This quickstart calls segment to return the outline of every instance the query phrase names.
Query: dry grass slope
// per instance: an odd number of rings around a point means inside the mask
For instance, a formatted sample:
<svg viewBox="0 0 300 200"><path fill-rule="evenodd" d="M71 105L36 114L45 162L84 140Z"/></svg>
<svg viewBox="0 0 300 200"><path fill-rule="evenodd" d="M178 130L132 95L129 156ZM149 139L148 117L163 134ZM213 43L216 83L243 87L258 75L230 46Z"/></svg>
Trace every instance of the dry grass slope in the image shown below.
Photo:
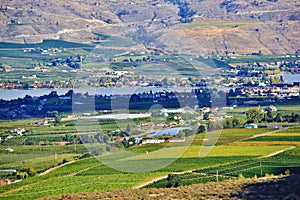
<svg viewBox="0 0 300 200"><path fill-rule="evenodd" d="M265 199L300 199L300 175L292 175L290 176L286 176L274 178L262 179L241 180L237 181L209 182L209 183L193 185L184 187L156 189L157 188L145 189L138 189L134 190L132 189L108 191L68 195L64 195L59 197L54 197L44 198L48 200L51 199L75 199L73 200L82 199L124 199L151 199L155 200L159 199L163 200L164 199L258 199L256 200Z"/></svg>

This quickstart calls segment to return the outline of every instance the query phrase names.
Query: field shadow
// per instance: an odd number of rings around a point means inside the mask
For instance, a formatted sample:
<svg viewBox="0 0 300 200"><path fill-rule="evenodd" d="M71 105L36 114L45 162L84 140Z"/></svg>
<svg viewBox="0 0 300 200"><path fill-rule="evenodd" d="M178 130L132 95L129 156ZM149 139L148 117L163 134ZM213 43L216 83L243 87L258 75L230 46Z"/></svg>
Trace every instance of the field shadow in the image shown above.
<svg viewBox="0 0 300 200"><path fill-rule="evenodd" d="M231 197L234 197L240 199L257 199L255 200L264 199L277 199L292 200L296 200L300 199L300 175L292 175L288 176L263 182L248 184L241 187L241 191L236 194Z"/></svg>

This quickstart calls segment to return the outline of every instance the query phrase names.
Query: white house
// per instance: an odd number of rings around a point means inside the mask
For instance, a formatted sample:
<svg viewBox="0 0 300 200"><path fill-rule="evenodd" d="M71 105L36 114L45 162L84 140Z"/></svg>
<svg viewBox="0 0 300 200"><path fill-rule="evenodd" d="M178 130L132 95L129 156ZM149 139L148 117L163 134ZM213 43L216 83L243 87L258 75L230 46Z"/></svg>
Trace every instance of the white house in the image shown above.
<svg viewBox="0 0 300 200"><path fill-rule="evenodd" d="M25 129L23 128L18 128L11 130L12 133L16 133L20 135L21 136L23 136L25 132Z"/></svg>
<svg viewBox="0 0 300 200"><path fill-rule="evenodd" d="M257 129L258 127L258 125L253 123L249 124L247 124L243 127L249 129L254 129L252 128Z"/></svg>
<svg viewBox="0 0 300 200"><path fill-rule="evenodd" d="M211 111L211 109L207 107L203 107L202 110L203 113L207 113Z"/></svg>
<svg viewBox="0 0 300 200"><path fill-rule="evenodd" d="M5 151L12 152L14 152L14 149L10 148L6 148Z"/></svg>
<svg viewBox="0 0 300 200"><path fill-rule="evenodd" d="M159 111L163 114L168 113L166 114L171 114L169 113L173 114L184 113L185 112L183 108L178 108L180 109L162 109Z"/></svg>
<svg viewBox="0 0 300 200"><path fill-rule="evenodd" d="M147 140L143 140L142 143L143 144L155 144L164 143L165 141L165 139L145 139Z"/></svg>

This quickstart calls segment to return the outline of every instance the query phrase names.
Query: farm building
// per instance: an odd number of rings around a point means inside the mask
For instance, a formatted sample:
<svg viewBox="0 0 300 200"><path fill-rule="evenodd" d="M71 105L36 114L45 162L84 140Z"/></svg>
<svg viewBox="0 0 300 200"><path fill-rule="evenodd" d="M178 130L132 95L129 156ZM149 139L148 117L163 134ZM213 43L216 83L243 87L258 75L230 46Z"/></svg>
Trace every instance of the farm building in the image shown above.
<svg viewBox="0 0 300 200"><path fill-rule="evenodd" d="M258 128L258 125L253 123L249 124L247 124L243 127L245 128L250 129L256 128L254 129Z"/></svg>
<svg viewBox="0 0 300 200"><path fill-rule="evenodd" d="M5 151L12 152L14 152L14 149L10 148L6 148Z"/></svg>
<svg viewBox="0 0 300 200"><path fill-rule="evenodd" d="M172 143L185 142L185 138L170 138L168 141Z"/></svg>
<svg viewBox="0 0 300 200"><path fill-rule="evenodd" d="M25 132L25 129L23 128L17 128L10 131L12 133L16 133L20 135L21 136L23 136Z"/></svg>
<svg viewBox="0 0 300 200"><path fill-rule="evenodd" d="M273 129L283 129L283 126L281 125L276 125L272 124L274 125L268 125L267 129L268 128Z"/></svg>
<svg viewBox="0 0 300 200"><path fill-rule="evenodd" d="M180 109L162 109L159 111L163 114L167 113L168 114L173 114L184 113L185 112L183 108L178 108Z"/></svg>
<svg viewBox="0 0 300 200"><path fill-rule="evenodd" d="M163 143L166 141L163 139L148 139L143 141L142 140L142 144L156 144Z"/></svg>
<svg viewBox="0 0 300 200"><path fill-rule="evenodd" d="M0 186L2 186L14 183L20 182L22 180L14 179L0 179Z"/></svg>
<svg viewBox="0 0 300 200"><path fill-rule="evenodd" d="M137 125L141 127L147 127L145 126L149 127L154 126L154 123L152 122L141 122Z"/></svg>
<svg viewBox="0 0 300 200"><path fill-rule="evenodd" d="M265 109L266 113L268 111L276 112L277 110L277 108L276 107L271 105L271 106L266 107Z"/></svg>

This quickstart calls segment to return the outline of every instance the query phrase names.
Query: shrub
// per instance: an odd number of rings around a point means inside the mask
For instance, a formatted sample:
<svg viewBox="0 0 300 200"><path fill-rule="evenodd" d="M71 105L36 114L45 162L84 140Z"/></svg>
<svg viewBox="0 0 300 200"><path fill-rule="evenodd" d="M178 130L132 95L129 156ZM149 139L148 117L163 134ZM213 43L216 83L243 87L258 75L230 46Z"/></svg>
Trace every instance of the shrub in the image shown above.
<svg viewBox="0 0 300 200"><path fill-rule="evenodd" d="M241 172L238 176L238 180L245 180L245 178Z"/></svg>
<svg viewBox="0 0 300 200"><path fill-rule="evenodd" d="M266 172L265 177L274 177L274 176L273 172L272 174L267 173Z"/></svg>
<svg viewBox="0 0 300 200"><path fill-rule="evenodd" d="M27 168L26 171L27 172L29 176L34 176L36 173L35 169L31 166Z"/></svg>
<svg viewBox="0 0 300 200"><path fill-rule="evenodd" d="M22 179L23 180L27 178L28 177L28 173L26 172L19 172L19 174L17 176L18 179Z"/></svg>
<svg viewBox="0 0 300 200"><path fill-rule="evenodd" d="M167 183L166 187L168 188L173 187L179 187L181 184L181 180L179 176L178 175L170 174L169 174L167 178Z"/></svg>
<svg viewBox="0 0 300 200"><path fill-rule="evenodd" d="M290 170L289 169L285 170L285 174L284 172L285 175L290 175Z"/></svg>

